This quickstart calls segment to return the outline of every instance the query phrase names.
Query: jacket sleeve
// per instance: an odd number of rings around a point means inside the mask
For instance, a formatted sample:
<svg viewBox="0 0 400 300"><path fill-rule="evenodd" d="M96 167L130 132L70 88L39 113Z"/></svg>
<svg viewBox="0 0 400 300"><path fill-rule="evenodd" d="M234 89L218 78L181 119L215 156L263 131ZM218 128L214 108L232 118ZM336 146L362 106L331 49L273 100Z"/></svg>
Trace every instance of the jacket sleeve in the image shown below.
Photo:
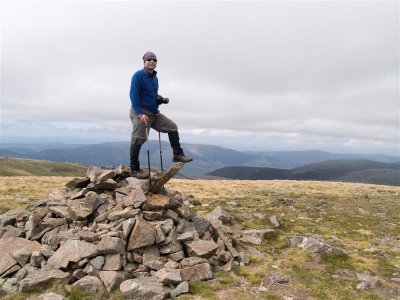
<svg viewBox="0 0 400 300"><path fill-rule="evenodd" d="M138 73L135 73L132 77L131 83L130 94L131 104L134 111L137 116L141 114L142 114L142 108L139 95L140 95L141 81L141 79Z"/></svg>

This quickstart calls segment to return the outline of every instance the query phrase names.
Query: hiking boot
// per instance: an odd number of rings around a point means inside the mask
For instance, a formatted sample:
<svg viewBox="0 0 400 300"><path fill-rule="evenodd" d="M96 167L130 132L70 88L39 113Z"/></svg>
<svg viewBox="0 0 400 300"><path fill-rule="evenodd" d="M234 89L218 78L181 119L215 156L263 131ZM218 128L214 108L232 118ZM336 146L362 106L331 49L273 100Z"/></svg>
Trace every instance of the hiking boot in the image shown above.
<svg viewBox="0 0 400 300"><path fill-rule="evenodd" d="M186 156L183 154L174 154L173 157L173 162L180 162L185 163L189 162L193 160L191 157Z"/></svg>
<svg viewBox="0 0 400 300"><path fill-rule="evenodd" d="M131 177L134 177L140 179L145 179L149 178L149 173L146 171L142 169L137 170L139 171L131 171Z"/></svg>

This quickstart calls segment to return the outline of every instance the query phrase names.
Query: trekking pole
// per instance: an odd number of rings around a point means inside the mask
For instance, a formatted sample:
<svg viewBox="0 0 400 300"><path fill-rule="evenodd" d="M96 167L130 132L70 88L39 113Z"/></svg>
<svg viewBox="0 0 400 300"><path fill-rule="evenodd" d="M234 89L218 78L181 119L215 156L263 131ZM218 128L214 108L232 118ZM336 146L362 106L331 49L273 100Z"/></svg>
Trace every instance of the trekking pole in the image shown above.
<svg viewBox="0 0 400 300"><path fill-rule="evenodd" d="M151 188L151 170L150 161L149 144L149 135L150 127L147 127L146 125L146 133L147 149L148 166L149 176L149 191Z"/></svg>
<svg viewBox="0 0 400 300"><path fill-rule="evenodd" d="M162 173L164 173L163 168L162 152L161 141L161 135L159 131L159 143L160 153L160 157L161 169Z"/></svg>

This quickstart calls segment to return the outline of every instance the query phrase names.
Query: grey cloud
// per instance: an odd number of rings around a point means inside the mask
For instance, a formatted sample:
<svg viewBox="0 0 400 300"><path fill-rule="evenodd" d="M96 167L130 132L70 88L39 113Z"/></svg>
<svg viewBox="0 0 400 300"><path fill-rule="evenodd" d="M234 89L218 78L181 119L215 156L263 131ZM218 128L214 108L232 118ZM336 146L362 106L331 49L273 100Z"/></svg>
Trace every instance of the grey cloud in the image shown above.
<svg viewBox="0 0 400 300"><path fill-rule="evenodd" d="M161 110L176 121L183 132L195 136L202 131L205 139L216 134L229 136L227 129L236 132L236 138L248 136L246 132L254 132L261 139L268 138L263 133L293 134L292 138L307 142L306 136L315 136L331 146L335 140L342 146L342 139L368 145L373 141L386 144L390 149L399 144L399 2L362 1L350 2L276 2L104 2L57 1L51 2L7 1L2 3L1 106L3 127L19 120L23 124L45 121L78 124L91 123L106 126L108 130L129 135L130 125L127 115L130 103L128 98L130 79L133 72L142 67L141 57L146 50L155 51L159 58L160 94L170 98L172 102Z"/></svg>

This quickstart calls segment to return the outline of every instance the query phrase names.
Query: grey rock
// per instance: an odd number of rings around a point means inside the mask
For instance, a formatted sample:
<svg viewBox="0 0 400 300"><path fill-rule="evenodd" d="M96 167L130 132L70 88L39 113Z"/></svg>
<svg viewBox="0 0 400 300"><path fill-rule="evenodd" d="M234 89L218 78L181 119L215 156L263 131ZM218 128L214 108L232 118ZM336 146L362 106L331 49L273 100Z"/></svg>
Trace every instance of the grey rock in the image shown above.
<svg viewBox="0 0 400 300"><path fill-rule="evenodd" d="M184 258L179 262L180 264L183 268L188 267L192 267L198 264L206 263L208 262L207 259L199 257L188 257Z"/></svg>
<svg viewBox="0 0 400 300"><path fill-rule="evenodd" d="M233 218L224 210L219 206L218 206L207 216L208 220L219 220L224 224L230 224L233 220Z"/></svg>
<svg viewBox="0 0 400 300"><path fill-rule="evenodd" d="M184 281L178 284L175 289L171 290L169 296L172 298L178 297L180 295L185 293L189 293L189 285L187 281Z"/></svg>
<svg viewBox="0 0 400 300"><path fill-rule="evenodd" d="M12 274L19 271L22 268L18 265L19 264L15 265L9 269L4 273L1 276L2 278L7 277Z"/></svg>
<svg viewBox="0 0 400 300"><path fill-rule="evenodd" d="M157 278L157 280L165 285L171 284L175 285L180 283L182 280L179 269L163 268L159 270L153 275Z"/></svg>
<svg viewBox="0 0 400 300"><path fill-rule="evenodd" d="M30 273L29 272L28 276L21 280L18 284L18 291L26 291L38 287L47 285L54 280L60 280L65 283L69 282L70 277L69 273L58 270L50 269L52 270L45 270L41 269L36 272Z"/></svg>
<svg viewBox="0 0 400 300"><path fill-rule="evenodd" d="M194 215L191 220L193 220L192 221L199 236L199 238L202 238L204 236L205 232L210 230L211 225L210 222L200 216Z"/></svg>
<svg viewBox="0 0 400 300"><path fill-rule="evenodd" d="M11 225L8 225L4 227L2 233L0 234L2 238L13 237L23 237L25 236L25 232L23 229L19 228L17 228Z"/></svg>
<svg viewBox="0 0 400 300"><path fill-rule="evenodd" d="M218 248L218 245L212 240L197 240L195 241L185 242L186 249L189 256L197 256L205 258L209 258L209 257L213 256Z"/></svg>
<svg viewBox="0 0 400 300"><path fill-rule="evenodd" d="M120 187L120 185L112 179L107 179L107 180L99 182L90 183L87 187L88 190L93 191L109 190L113 190Z"/></svg>
<svg viewBox="0 0 400 300"><path fill-rule="evenodd" d="M93 276L86 276L72 284L73 287L78 287L84 290L89 292L99 298L103 297L106 293L107 293L102 281L97 277Z"/></svg>
<svg viewBox="0 0 400 300"><path fill-rule="evenodd" d="M174 211L170 209L168 209L164 211L164 213L163 218L167 220L171 219L174 222L178 222L179 219L179 215Z"/></svg>
<svg viewBox="0 0 400 300"><path fill-rule="evenodd" d="M104 236L106 237L103 237L99 243L98 242L97 249L99 254L125 254L126 242L126 241L120 238L114 237Z"/></svg>
<svg viewBox="0 0 400 300"><path fill-rule="evenodd" d="M14 293L18 291L17 282L18 281L14 278L10 278L4 282L1 287L1 289L5 292L10 294Z"/></svg>
<svg viewBox="0 0 400 300"><path fill-rule="evenodd" d="M65 188L55 188L57 189L53 189L48 196L48 200L47 204L48 206L55 205L63 205L66 203L65 198L67 191Z"/></svg>
<svg viewBox="0 0 400 300"><path fill-rule="evenodd" d="M147 201L147 199L144 193L142 188L138 187L131 191L123 200L123 205L126 207L131 206L135 206L133 205L137 204L135 207L141 206L143 203Z"/></svg>
<svg viewBox="0 0 400 300"><path fill-rule="evenodd" d="M156 235L156 231L154 226L142 218L137 218L133 229L129 239L128 246L127 250L129 251L135 249L147 246L154 244Z"/></svg>
<svg viewBox="0 0 400 300"><path fill-rule="evenodd" d="M54 206L49 206L49 210L55 214L56 215L62 218L66 218L69 217L68 207L65 205L52 205Z"/></svg>
<svg viewBox="0 0 400 300"><path fill-rule="evenodd" d="M182 246L180 242L175 239L177 238L174 238L171 242L166 245L161 247L160 249L160 253L165 254L169 254L181 251L182 250Z"/></svg>
<svg viewBox="0 0 400 300"><path fill-rule="evenodd" d="M163 212L161 211L142 211L143 215L143 218L149 221L160 220L161 220L163 216Z"/></svg>
<svg viewBox="0 0 400 300"><path fill-rule="evenodd" d="M164 267L164 263L166 263L160 258L158 259L157 259L150 261L145 264L144 265L148 267L152 270L159 270Z"/></svg>
<svg viewBox="0 0 400 300"><path fill-rule="evenodd" d="M19 248L21 249L17 249L12 256L21 266L23 266L28 263L33 252L28 249L24 248Z"/></svg>
<svg viewBox="0 0 400 300"><path fill-rule="evenodd" d="M180 261L182 259L186 256L185 255L183 251L179 251L177 252L168 254L167 257L172 260L176 262Z"/></svg>
<svg viewBox="0 0 400 300"><path fill-rule="evenodd" d="M89 193L89 194L85 196L85 198L78 199L74 200L68 200L67 203L68 210L70 218L74 220L83 220L92 214L100 205L104 203L105 200L93 195L93 193Z"/></svg>
<svg viewBox="0 0 400 300"><path fill-rule="evenodd" d="M208 280L213 278L211 267L209 263L202 263L194 266L181 269L181 277L183 281L206 280Z"/></svg>
<svg viewBox="0 0 400 300"><path fill-rule="evenodd" d="M159 248L158 248L155 246L148 246L144 248L142 257L143 259L143 263L145 266L149 262L159 258L160 257L160 253Z"/></svg>
<svg viewBox="0 0 400 300"><path fill-rule="evenodd" d="M57 227L50 231L45 233L42 238L42 240L41 238L42 244L48 245L54 250L56 250L60 241L60 232L64 232L64 231L68 230L68 225L62 225L64 226Z"/></svg>
<svg viewBox="0 0 400 300"><path fill-rule="evenodd" d="M96 181L98 177L102 174L103 170L99 167L89 167L87 171L87 176L90 180L92 182Z"/></svg>
<svg viewBox="0 0 400 300"><path fill-rule="evenodd" d="M4 215L0 215L0 227L4 227L9 225L12 226L14 225L16 221L16 217L12 215L2 214Z"/></svg>
<svg viewBox="0 0 400 300"><path fill-rule="evenodd" d="M96 181L99 182L107 181L109 179L113 179L116 175L115 171L113 170L105 170L97 177Z"/></svg>
<svg viewBox="0 0 400 300"><path fill-rule="evenodd" d="M155 242L156 244L160 244L164 242L165 242L166 238L166 237L161 227L162 226L157 226L156 229L156 237Z"/></svg>
<svg viewBox="0 0 400 300"><path fill-rule="evenodd" d="M109 254L111 255L106 255L105 259L105 263L103 267L103 270L106 271L117 271L121 270L122 263L122 259L121 254Z"/></svg>
<svg viewBox="0 0 400 300"><path fill-rule="evenodd" d="M269 218L270 222L274 225L274 227L278 228L280 227L280 223L277 218L276 215L274 215Z"/></svg>
<svg viewBox="0 0 400 300"><path fill-rule="evenodd" d="M199 238L197 232L195 231L190 231L182 233L177 236L177 240L182 242L185 241L189 241L194 240Z"/></svg>
<svg viewBox="0 0 400 300"><path fill-rule="evenodd" d="M190 220L192 216L192 212L190 207L188 205L182 204L182 205L178 207L173 209L178 215L180 217L186 220Z"/></svg>
<svg viewBox="0 0 400 300"><path fill-rule="evenodd" d="M55 254L48 259L48 264L53 267L58 269L59 268L66 268L69 262L77 262L85 258L94 257L97 253L97 247L90 243L82 241L76 240L67 240L55 253Z"/></svg>
<svg viewBox="0 0 400 300"><path fill-rule="evenodd" d="M174 226L174 223L172 219L167 219L169 220L165 220L160 226L163 231L164 234L168 234Z"/></svg>
<svg viewBox="0 0 400 300"><path fill-rule="evenodd" d="M122 226L123 232L123 236L124 240L127 240L130 234L135 223L135 218L131 218L126 220L123 222L123 228Z"/></svg>
<svg viewBox="0 0 400 300"><path fill-rule="evenodd" d="M42 248L41 253L46 259L52 256L55 252L50 245L44 244L42 244Z"/></svg>
<svg viewBox="0 0 400 300"><path fill-rule="evenodd" d="M45 260L43 256L40 251L33 251L30 260L30 264L34 267L39 268Z"/></svg>
<svg viewBox="0 0 400 300"><path fill-rule="evenodd" d="M164 287L162 283L157 282L156 279L149 277L151 278L139 278L127 280L121 283L120 289L123 294L125 298L135 300L145 300L143 299L161 300L166 299L170 291Z"/></svg>
<svg viewBox="0 0 400 300"><path fill-rule="evenodd" d="M128 183L126 187L131 190L138 188L140 188L144 191L147 191L148 189L148 180L141 180L134 177L130 177L126 178L126 180Z"/></svg>
<svg viewBox="0 0 400 300"><path fill-rule="evenodd" d="M12 256L21 249L25 249L21 251L27 250L24 252L29 254L29 258L33 251L41 251L41 246L38 242L34 241L30 241L22 238L16 237L11 237L7 238L1 238L0 241L0 276L16 264L18 263Z"/></svg>
<svg viewBox="0 0 400 300"><path fill-rule="evenodd" d="M65 186L70 189L79 188L83 188L87 186L90 182L90 179L87 177L83 177L85 178L74 178L67 183L66 184Z"/></svg>
<svg viewBox="0 0 400 300"><path fill-rule="evenodd" d="M223 262L221 263L226 263L233 259L233 258L230 252L228 251L222 251L218 253L217 257L218 261Z"/></svg>
<svg viewBox="0 0 400 300"><path fill-rule="evenodd" d="M44 229L41 225L41 220L40 215L39 215L36 213L32 213L29 218L25 225L26 238L29 239L36 235Z"/></svg>
<svg viewBox="0 0 400 300"><path fill-rule="evenodd" d="M112 212L108 214L107 218L112 221L120 219L127 219L135 217L141 211L138 209L134 209L131 207L127 207L123 210L117 211Z"/></svg>
<svg viewBox="0 0 400 300"><path fill-rule="evenodd" d="M130 167L125 165L119 165L118 167L114 169L115 173L120 176L126 178L124 177L129 177L130 175Z"/></svg>
<svg viewBox="0 0 400 300"><path fill-rule="evenodd" d="M90 264L94 266L97 270L101 270L105 262L105 260L104 256L98 256L90 260Z"/></svg>
<svg viewBox="0 0 400 300"><path fill-rule="evenodd" d="M250 263L250 259L244 252L240 252L238 258L238 262L239 260L240 265L245 266L249 265Z"/></svg>
<svg viewBox="0 0 400 300"><path fill-rule="evenodd" d="M143 210L155 210L157 211L167 209L171 206L170 205L171 198L167 196L160 194L151 194L151 195L147 197L147 201L143 203Z"/></svg>
<svg viewBox="0 0 400 300"><path fill-rule="evenodd" d="M307 237L290 236L288 239L289 245L292 247L299 247L311 252L314 255L318 255L326 253L328 253L343 254L344 252L342 249L335 247L329 245L325 240L320 237L316 236Z"/></svg>
<svg viewBox="0 0 400 300"><path fill-rule="evenodd" d="M122 271L99 271L99 276L103 283L107 291L110 292L118 287L124 279L125 277Z"/></svg>

